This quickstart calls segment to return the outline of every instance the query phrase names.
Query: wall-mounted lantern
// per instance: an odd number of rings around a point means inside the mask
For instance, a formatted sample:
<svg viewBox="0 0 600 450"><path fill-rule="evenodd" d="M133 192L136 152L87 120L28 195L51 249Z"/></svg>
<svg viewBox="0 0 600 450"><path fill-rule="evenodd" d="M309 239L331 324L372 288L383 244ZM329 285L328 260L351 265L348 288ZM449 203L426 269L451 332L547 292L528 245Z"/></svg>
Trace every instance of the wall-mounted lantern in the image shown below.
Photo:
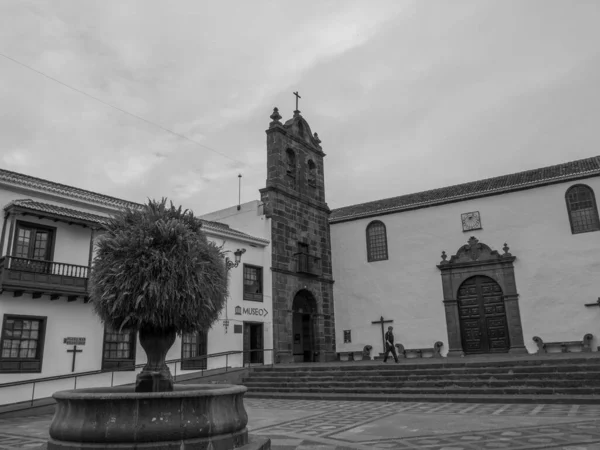
<svg viewBox="0 0 600 450"><path fill-rule="evenodd" d="M235 313L236 315L240 315L242 314L242 310L241 306L236 306L235 309Z"/></svg>
<svg viewBox="0 0 600 450"><path fill-rule="evenodd" d="M226 259L226 264L227 270L231 270L233 268L237 268L240 262L241 262L241 258L242 254L246 252L246 249L237 249L234 253L234 261L231 261L227 256Z"/></svg>

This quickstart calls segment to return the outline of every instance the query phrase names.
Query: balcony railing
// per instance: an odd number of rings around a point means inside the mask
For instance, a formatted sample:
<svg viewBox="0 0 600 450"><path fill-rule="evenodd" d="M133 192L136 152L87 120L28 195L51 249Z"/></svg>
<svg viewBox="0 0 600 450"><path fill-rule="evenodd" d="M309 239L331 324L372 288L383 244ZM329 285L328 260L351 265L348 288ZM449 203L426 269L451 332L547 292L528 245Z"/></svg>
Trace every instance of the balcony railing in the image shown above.
<svg viewBox="0 0 600 450"><path fill-rule="evenodd" d="M296 272L301 273L318 276L322 274L321 265L321 258L305 253L295 253L296 263Z"/></svg>
<svg viewBox="0 0 600 450"><path fill-rule="evenodd" d="M22 290L52 294L59 293L78 295L83 295L87 293L87 283L89 268L85 266L49 261L24 258L9 256L0 259L0 270L1 274L0 281L3 289L16 291Z"/></svg>

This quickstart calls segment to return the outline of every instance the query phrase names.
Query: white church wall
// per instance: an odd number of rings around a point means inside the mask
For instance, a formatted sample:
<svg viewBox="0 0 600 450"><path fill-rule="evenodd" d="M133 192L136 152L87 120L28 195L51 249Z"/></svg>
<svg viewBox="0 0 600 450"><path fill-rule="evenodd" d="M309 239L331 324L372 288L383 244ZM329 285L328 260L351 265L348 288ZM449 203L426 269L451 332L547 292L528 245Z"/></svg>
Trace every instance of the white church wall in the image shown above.
<svg viewBox="0 0 600 450"><path fill-rule="evenodd" d="M565 192L571 186L580 182L569 182L511 193L393 214L339 223L331 225L333 264L337 351L359 350L365 345L373 345L373 355L382 349L380 326L370 324L383 315L384 319L392 319L397 341L409 348L431 347L438 339L444 343L443 354L447 352L448 339L442 296L441 274L436 266L441 260L440 254L444 249L450 258L472 235L501 254L505 241L516 258L514 266L525 345L531 353L537 348L532 338L537 335L547 342L581 340L586 332L594 335L593 348L597 345L600 332L600 308L583 306L596 301L600 291L599 269L600 231L572 235L565 200ZM389 260L367 263L365 229L372 220L381 220L387 227ZM461 213L480 211L483 230L462 232ZM581 181L593 188L596 195L600 194L600 179L592 178ZM352 344L343 344L343 330L352 330Z"/></svg>

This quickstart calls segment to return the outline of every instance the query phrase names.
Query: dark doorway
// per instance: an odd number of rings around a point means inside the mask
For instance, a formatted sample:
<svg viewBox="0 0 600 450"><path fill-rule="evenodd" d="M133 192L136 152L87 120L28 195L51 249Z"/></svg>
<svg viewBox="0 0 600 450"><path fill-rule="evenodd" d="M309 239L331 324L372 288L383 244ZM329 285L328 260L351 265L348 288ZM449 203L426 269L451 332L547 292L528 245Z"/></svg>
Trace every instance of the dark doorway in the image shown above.
<svg viewBox="0 0 600 450"><path fill-rule="evenodd" d="M264 345L263 324L261 323L244 322L243 336L244 342L243 341L244 355L244 365L249 364L262 364L264 361L263 356L264 352L260 351L249 351L252 350L264 350Z"/></svg>
<svg viewBox="0 0 600 450"><path fill-rule="evenodd" d="M316 312L316 301L310 292L303 290L296 294L292 305L293 315L292 337L293 341L293 354L295 362L313 362L315 359L314 319Z"/></svg>
<svg viewBox="0 0 600 450"><path fill-rule="evenodd" d="M485 276L475 276L466 280L460 287L458 293L458 303L463 351L468 354L499 352L507 352L510 346L509 342L505 308L502 289L494 280Z"/></svg>

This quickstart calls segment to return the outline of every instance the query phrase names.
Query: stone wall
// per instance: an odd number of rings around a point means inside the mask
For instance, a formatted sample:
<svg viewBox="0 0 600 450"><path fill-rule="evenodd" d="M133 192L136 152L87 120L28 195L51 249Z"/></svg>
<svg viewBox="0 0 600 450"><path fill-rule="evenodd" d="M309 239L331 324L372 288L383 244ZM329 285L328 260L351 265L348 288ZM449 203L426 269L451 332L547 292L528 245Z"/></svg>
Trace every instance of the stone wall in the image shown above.
<svg viewBox="0 0 600 450"><path fill-rule="evenodd" d="M292 355L292 303L296 294L301 290L308 290L317 302L317 314L313 316L315 347L318 360L334 359L335 353L335 341L331 249L328 220L330 210L325 202L323 154L318 139L311 134L309 125L298 113L284 125L275 120L267 132L267 178L266 187L260 191L266 217L271 219L274 327L274 347L280 355ZM313 274L299 273L298 258L299 244L308 245L309 254L320 260L313 267ZM291 151L294 156L292 165L288 156ZM313 172L308 168L314 164Z"/></svg>

